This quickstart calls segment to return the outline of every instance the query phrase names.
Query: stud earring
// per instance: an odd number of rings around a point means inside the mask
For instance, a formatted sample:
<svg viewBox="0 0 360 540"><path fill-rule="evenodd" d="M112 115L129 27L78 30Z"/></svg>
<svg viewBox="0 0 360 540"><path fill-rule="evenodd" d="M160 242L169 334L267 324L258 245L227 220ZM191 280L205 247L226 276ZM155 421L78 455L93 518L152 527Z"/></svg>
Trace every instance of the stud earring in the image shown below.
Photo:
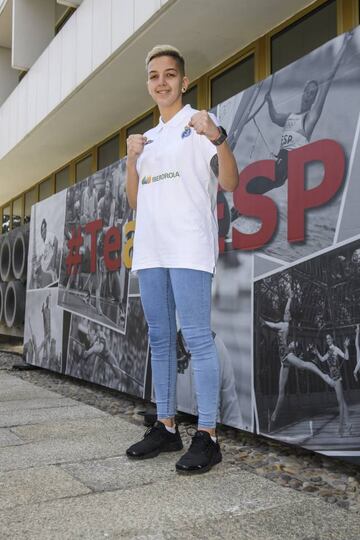
<svg viewBox="0 0 360 540"><path fill-rule="evenodd" d="M182 89L183 94L184 93L186 92L186 88L184 86Z"/></svg>

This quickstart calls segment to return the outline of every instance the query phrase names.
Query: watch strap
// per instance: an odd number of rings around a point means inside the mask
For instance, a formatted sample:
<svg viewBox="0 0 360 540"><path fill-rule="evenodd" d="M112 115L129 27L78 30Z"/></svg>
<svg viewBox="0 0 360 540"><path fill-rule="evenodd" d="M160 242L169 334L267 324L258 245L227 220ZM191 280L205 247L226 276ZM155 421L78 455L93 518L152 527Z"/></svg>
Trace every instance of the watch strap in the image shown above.
<svg viewBox="0 0 360 540"><path fill-rule="evenodd" d="M218 126L220 133L218 138L214 140L211 140L212 144L216 145L214 146L218 146L220 145L225 141L227 137L227 133L225 129L221 126Z"/></svg>

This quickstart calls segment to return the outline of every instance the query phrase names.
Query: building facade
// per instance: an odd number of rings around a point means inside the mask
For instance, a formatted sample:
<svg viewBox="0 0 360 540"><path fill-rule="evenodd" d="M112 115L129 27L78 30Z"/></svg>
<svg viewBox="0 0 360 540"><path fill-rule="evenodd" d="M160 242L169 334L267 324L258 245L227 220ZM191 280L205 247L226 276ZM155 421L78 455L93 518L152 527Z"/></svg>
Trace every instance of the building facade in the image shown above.
<svg viewBox="0 0 360 540"><path fill-rule="evenodd" d="M258 0L254 2L227 0L220 5L214 0L45 0L3 0L0 4L0 204L2 233L29 221L32 205L96 172L125 155L127 134L144 131L158 122L158 114L146 92L144 62L145 52L158 43L170 43L181 49L187 61L187 71L192 82L185 99L197 108L211 108L310 52L329 40L359 24L359 0L292 0L285 3L280 0Z"/></svg>

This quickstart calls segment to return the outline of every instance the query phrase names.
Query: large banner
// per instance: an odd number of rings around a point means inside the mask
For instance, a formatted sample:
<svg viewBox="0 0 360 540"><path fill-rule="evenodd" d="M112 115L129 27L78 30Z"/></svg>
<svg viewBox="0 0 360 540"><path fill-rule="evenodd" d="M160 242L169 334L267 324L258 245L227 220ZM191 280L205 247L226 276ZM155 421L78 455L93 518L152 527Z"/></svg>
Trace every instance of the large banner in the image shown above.
<svg viewBox="0 0 360 540"><path fill-rule="evenodd" d="M360 451L360 307L360 191L358 177L360 173L360 27L352 32L342 35L259 83L215 107L213 111L228 132L228 141L239 165L239 186L234 193L225 193L219 188L217 203L220 253L213 284L212 328L220 364L221 388L219 422L333 455L356 457ZM36 205L31 220L27 319L28 361L67 373L149 400L152 396L147 328L141 305L137 277L130 272L135 218L125 198L125 159L98 172L68 190ZM177 349L178 361L177 401L179 410L195 414L197 409L190 353L179 328ZM57 291L57 309L70 314L64 319L62 349L57 333L52 347L44 312L56 319L53 291ZM216 157L211 163L212 175L219 174ZM51 236L42 230L44 219ZM33 319L29 310L40 315Z"/></svg>

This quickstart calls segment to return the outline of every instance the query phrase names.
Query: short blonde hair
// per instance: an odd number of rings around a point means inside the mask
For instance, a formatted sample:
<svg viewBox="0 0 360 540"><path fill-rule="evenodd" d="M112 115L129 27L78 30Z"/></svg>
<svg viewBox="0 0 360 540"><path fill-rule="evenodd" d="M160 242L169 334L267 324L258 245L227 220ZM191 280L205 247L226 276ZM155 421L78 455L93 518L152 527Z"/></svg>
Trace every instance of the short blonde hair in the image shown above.
<svg viewBox="0 0 360 540"><path fill-rule="evenodd" d="M154 58L162 56L170 56L175 58L182 76L185 74L185 62L183 57L180 51L176 48L170 45L157 45L150 50L147 55L145 61L147 71L148 67L151 60Z"/></svg>

